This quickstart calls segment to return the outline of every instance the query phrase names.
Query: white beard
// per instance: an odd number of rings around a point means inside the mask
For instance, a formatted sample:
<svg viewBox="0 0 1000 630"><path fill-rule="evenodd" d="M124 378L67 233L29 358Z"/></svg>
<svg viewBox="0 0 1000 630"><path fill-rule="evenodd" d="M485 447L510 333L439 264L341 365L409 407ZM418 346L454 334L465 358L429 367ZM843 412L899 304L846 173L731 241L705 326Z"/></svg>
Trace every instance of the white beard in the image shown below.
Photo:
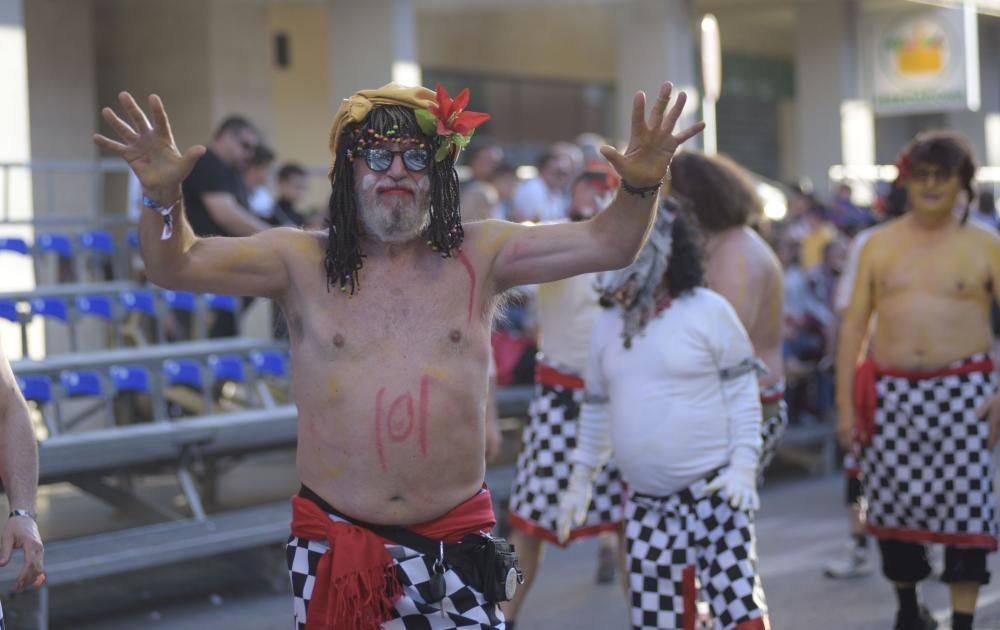
<svg viewBox="0 0 1000 630"><path fill-rule="evenodd" d="M358 202L360 218L367 234L380 241L388 243L404 243L420 236L429 224L430 220L428 192L430 178L424 177L417 182L421 193L417 198L393 195L384 199L374 192L378 179L374 174L366 174L361 181L358 192Z"/></svg>

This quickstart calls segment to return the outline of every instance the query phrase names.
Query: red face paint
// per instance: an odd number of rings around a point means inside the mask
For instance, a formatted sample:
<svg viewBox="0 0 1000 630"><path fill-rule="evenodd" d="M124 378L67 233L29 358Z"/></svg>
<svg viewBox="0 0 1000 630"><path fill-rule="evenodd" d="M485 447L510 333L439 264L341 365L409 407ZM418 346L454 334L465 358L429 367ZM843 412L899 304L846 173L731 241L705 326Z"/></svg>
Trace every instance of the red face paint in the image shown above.
<svg viewBox="0 0 1000 630"><path fill-rule="evenodd" d="M476 276L474 268L472 264L464 253L460 249L457 254L457 258L463 265L469 276L469 280L470 284L467 311L467 322L471 322L473 310L476 281Z"/></svg>

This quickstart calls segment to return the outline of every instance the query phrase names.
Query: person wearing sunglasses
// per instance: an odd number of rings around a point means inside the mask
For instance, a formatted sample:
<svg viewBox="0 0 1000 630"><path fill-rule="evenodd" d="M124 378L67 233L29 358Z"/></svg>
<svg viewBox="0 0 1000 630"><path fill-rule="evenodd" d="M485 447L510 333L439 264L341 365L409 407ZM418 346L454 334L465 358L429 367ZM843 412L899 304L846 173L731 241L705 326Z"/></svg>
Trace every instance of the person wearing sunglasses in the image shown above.
<svg viewBox="0 0 1000 630"><path fill-rule="evenodd" d="M592 220L569 224L526 226L493 220L462 224L454 159L488 115L468 110L470 94L395 85L358 92L340 104L329 135L331 188L327 228L318 232L279 227L242 238L198 238L184 217L179 185L206 149L177 150L162 101L150 95L151 121L127 92L118 97L129 123L107 107L101 113L120 138L94 137L99 145L127 160L142 184L149 208L140 223L141 249L149 279L164 288L270 297L279 303L289 323L294 399L299 413L297 469L303 487L292 501L292 532L287 553L296 622L300 628L506 627L499 604L512 598L522 577L511 545L488 534L495 522L490 494L485 487L485 417L491 320L500 295L512 286L539 283L628 265L642 244L669 162L679 145L702 130L702 124L675 131L686 97L682 92L669 109L672 86L666 82L648 112L644 94L635 96L630 146L624 154L605 146L603 152L622 179L611 206Z"/></svg>
<svg viewBox="0 0 1000 630"><path fill-rule="evenodd" d="M1000 296L1000 235L966 220L969 201L974 198L974 159L967 139L952 131L934 130L919 134L900 152L899 181L905 189L906 213L873 230L860 251L850 299L842 317L836 362L837 430L842 446L858 456L867 507L867 531L877 539L885 577L892 583L898 600L895 628L901 630L937 628L936 620L919 601L917 586L932 573L925 548L929 542L945 546L945 566L941 579L950 586L953 630L971 630L979 588L990 581L985 557L998 547L998 519L991 452L1000 434L1000 398L992 356L991 300ZM856 363L874 317L868 355L860 364Z"/></svg>

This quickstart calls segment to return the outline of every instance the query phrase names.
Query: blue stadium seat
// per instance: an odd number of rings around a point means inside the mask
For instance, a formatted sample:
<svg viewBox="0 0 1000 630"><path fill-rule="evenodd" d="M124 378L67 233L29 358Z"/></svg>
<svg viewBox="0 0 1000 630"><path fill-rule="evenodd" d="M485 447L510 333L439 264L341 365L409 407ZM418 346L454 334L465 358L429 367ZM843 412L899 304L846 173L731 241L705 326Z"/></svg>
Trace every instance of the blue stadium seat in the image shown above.
<svg viewBox="0 0 1000 630"><path fill-rule="evenodd" d="M64 299L56 297L45 297L43 298L33 298L30 302L32 313L48 318L52 318L57 319L65 323L68 322L68 314L66 302Z"/></svg>
<svg viewBox="0 0 1000 630"><path fill-rule="evenodd" d="M117 365L109 367L109 376L113 387L116 393L127 392L150 393L150 380L148 371L145 367L137 366L121 366Z"/></svg>
<svg viewBox="0 0 1000 630"><path fill-rule="evenodd" d="M238 305L237 298L227 295L222 295L210 293L206 293L203 297L208 308L215 310L226 311L232 313L237 313L238 309Z"/></svg>
<svg viewBox="0 0 1000 630"><path fill-rule="evenodd" d="M249 354L250 361L258 375L267 375L279 378L286 377L288 372L286 367L285 358L282 353L273 351L254 351Z"/></svg>
<svg viewBox="0 0 1000 630"><path fill-rule="evenodd" d="M239 356L227 355L221 356L213 355L208 358L207 363L212 372L213 376L216 381L228 381L245 382L246 379L242 360Z"/></svg>
<svg viewBox="0 0 1000 630"><path fill-rule="evenodd" d="M203 387L201 372L201 366L196 360L190 359L171 359L163 362L162 369L167 385L186 385L198 389Z"/></svg>
<svg viewBox="0 0 1000 630"><path fill-rule="evenodd" d="M79 313L83 316L94 316L109 321L114 321L114 314L112 302L109 296L101 295L93 295L89 296L81 295L76 298L76 307Z"/></svg>
<svg viewBox="0 0 1000 630"><path fill-rule="evenodd" d="M140 241L138 231L134 229L129 229L126 234L126 243L129 248L134 249L139 249Z"/></svg>
<svg viewBox="0 0 1000 630"><path fill-rule="evenodd" d="M13 237L2 237L0 240L0 250L17 252L23 255L30 255L30 249L27 243L24 239Z"/></svg>
<svg viewBox="0 0 1000 630"><path fill-rule="evenodd" d="M100 373L95 370L64 370L59 374L60 382L68 397L91 396L101 396L103 391Z"/></svg>
<svg viewBox="0 0 1000 630"><path fill-rule="evenodd" d="M196 311L196 299L194 294L186 291L180 291L162 290L162 296L165 303L172 309L190 312Z"/></svg>
<svg viewBox="0 0 1000 630"><path fill-rule="evenodd" d="M35 244L38 251L55 253L60 256L66 258L71 258L73 255L73 249L71 240L68 235L57 233L44 233L37 235Z"/></svg>
<svg viewBox="0 0 1000 630"><path fill-rule="evenodd" d="M135 290L126 290L119 293L120 301L126 312L140 312L148 315L151 317L156 317L155 300L152 292L144 289L139 289Z"/></svg>
<svg viewBox="0 0 1000 630"><path fill-rule="evenodd" d="M51 381L48 376L38 375L26 375L21 377L17 377L17 384L23 395L26 400L34 402L40 405L49 403L53 401Z"/></svg>
<svg viewBox="0 0 1000 630"><path fill-rule="evenodd" d="M114 255L114 243L112 233L101 230L83 231L78 238L80 245L85 250L109 256Z"/></svg>
<svg viewBox="0 0 1000 630"><path fill-rule="evenodd" d="M15 300L4 299L0 301L0 318L16 323L20 321L19 314L17 310L17 304Z"/></svg>

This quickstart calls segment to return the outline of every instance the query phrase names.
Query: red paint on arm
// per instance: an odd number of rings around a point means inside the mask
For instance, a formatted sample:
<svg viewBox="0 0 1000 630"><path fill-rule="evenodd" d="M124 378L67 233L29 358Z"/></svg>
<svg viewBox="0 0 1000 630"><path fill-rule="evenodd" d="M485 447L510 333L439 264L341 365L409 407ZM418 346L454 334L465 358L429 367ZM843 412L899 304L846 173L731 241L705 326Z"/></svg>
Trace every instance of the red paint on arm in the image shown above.
<svg viewBox="0 0 1000 630"><path fill-rule="evenodd" d="M387 469L386 462L381 439L382 407L382 402L385 391L385 387L379 389L376 399L375 412L375 438L377 454L383 471Z"/></svg>
<svg viewBox="0 0 1000 630"><path fill-rule="evenodd" d="M466 255L460 250L457 255L457 259L462 263L469 276L470 285L467 312L467 322L471 322L473 310L476 281L476 276L474 268Z"/></svg>

